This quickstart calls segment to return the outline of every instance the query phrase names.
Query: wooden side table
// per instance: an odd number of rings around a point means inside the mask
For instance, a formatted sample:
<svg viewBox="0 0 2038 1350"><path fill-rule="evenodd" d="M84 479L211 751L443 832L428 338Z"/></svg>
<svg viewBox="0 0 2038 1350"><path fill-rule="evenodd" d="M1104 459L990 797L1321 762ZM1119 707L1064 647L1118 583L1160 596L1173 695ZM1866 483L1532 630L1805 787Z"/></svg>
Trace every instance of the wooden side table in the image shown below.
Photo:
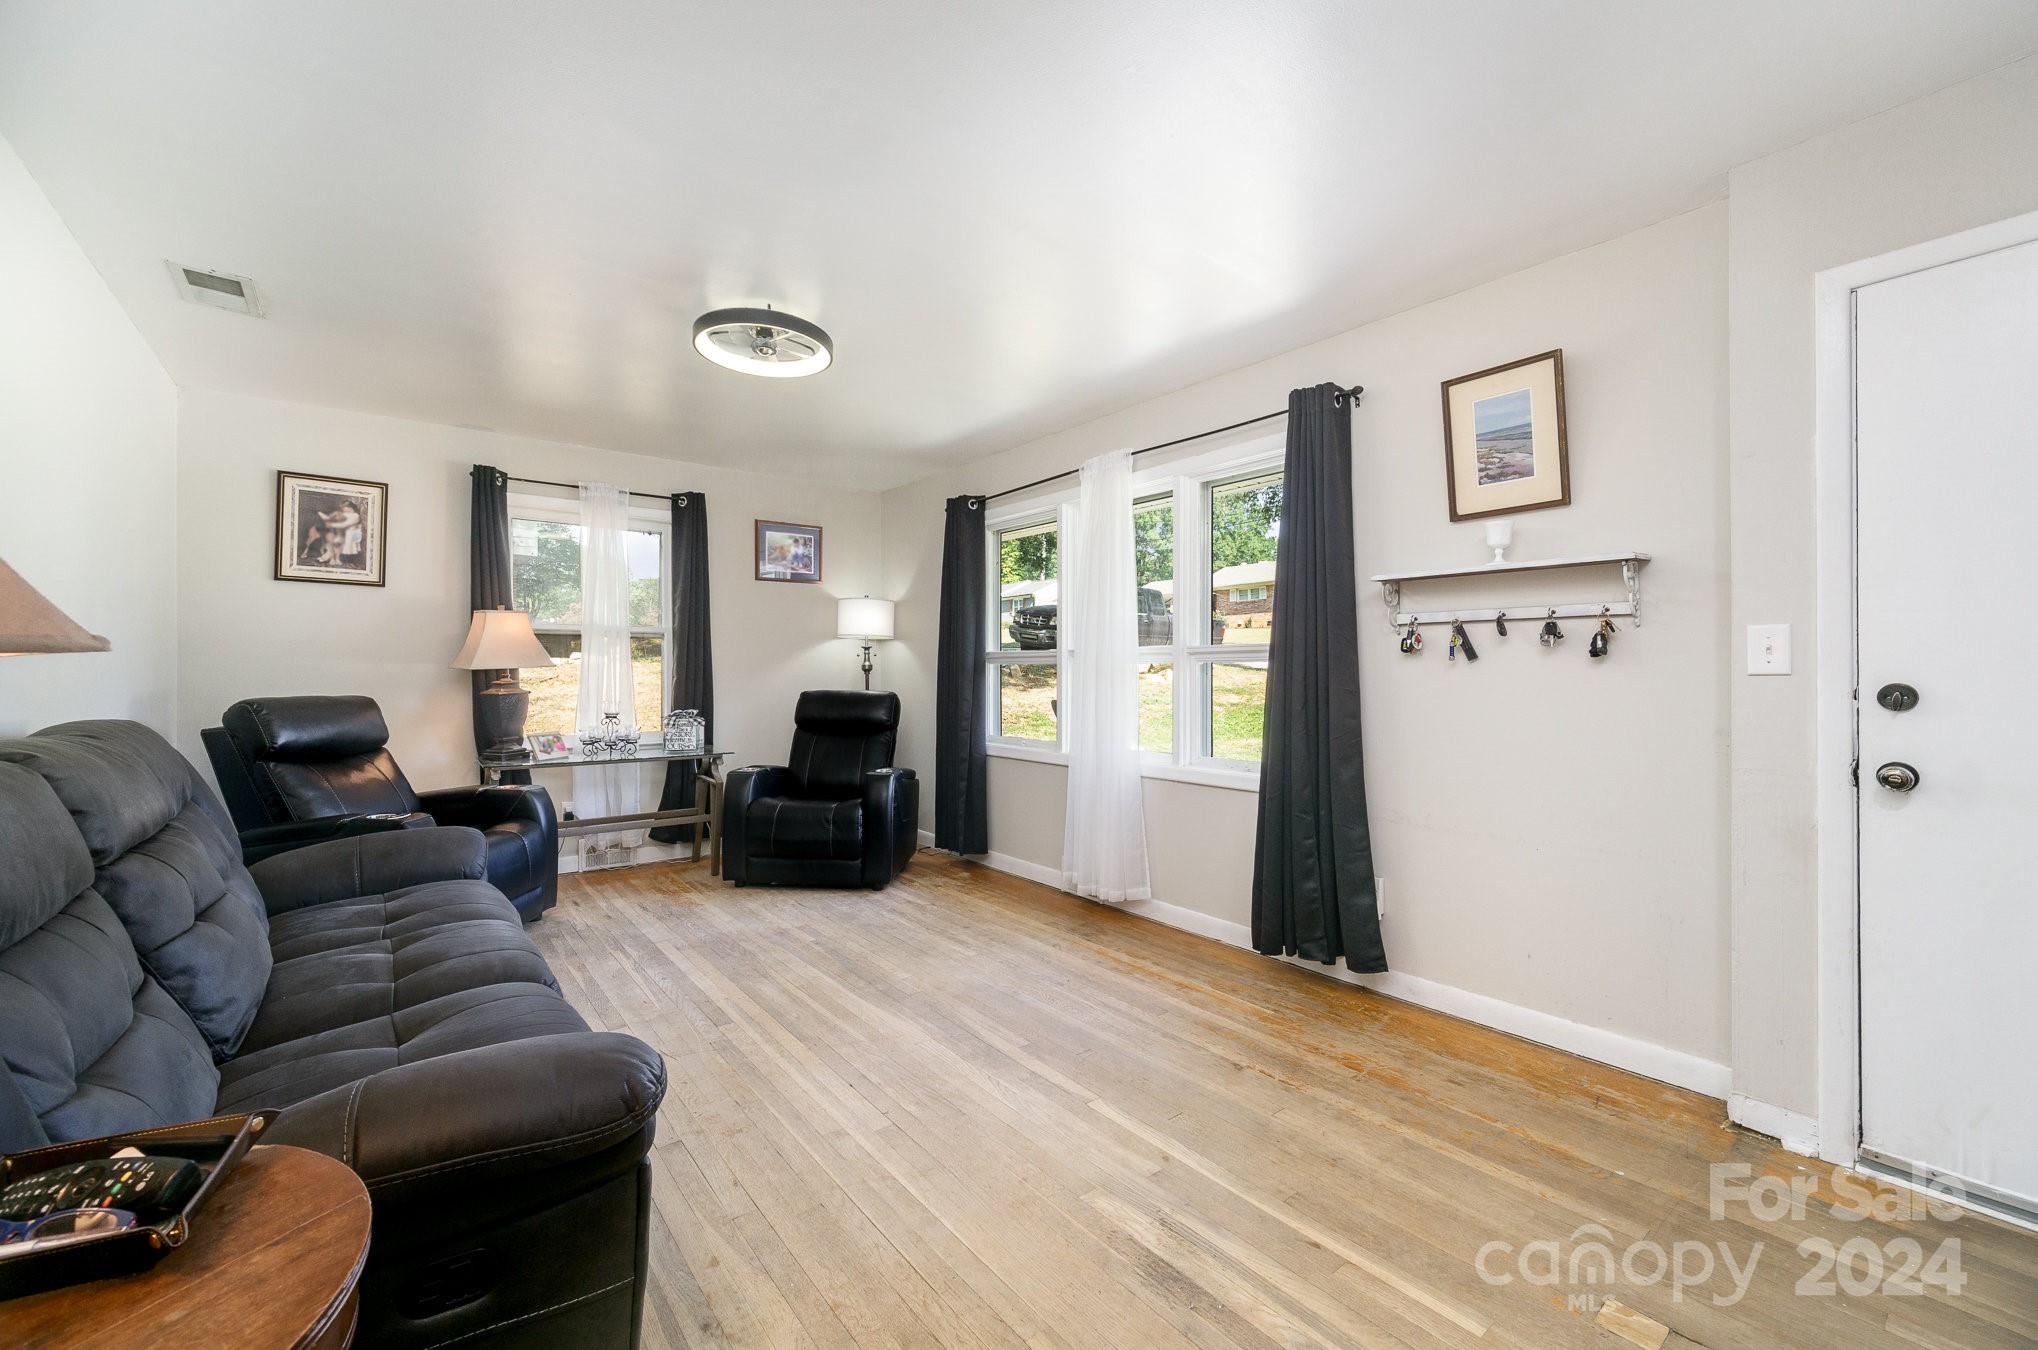
<svg viewBox="0 0 2038 1350"><path fill-rule="evenodd" d="M0 1303L0 1345L47 1350L124 1345L183 1345L255 1350L341 1350L352 1342L358 1308L357 1285L369 1246L370 1202L365 1187L350 1167L323 1154L288 1146L257 1146L250 1151L198 1215L189 1241L140 1274L79 1284Z"/></svg>

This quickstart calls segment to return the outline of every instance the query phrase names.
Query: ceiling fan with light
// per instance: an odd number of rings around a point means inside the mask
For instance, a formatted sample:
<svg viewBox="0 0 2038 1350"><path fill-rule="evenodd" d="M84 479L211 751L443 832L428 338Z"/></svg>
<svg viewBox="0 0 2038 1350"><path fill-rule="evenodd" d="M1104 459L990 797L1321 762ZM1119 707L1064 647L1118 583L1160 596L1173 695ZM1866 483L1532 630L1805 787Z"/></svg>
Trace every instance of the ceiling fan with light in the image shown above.
<svg viewBox="0 0 2038 1350"><path fill-rule="evenodd" d="M720 366L747 374L771 378L796 378L820 373L832 364L832 340L817 324L769 308L731 308L712 311L701 316L694 324L694 346L702 356Z"/></svg>

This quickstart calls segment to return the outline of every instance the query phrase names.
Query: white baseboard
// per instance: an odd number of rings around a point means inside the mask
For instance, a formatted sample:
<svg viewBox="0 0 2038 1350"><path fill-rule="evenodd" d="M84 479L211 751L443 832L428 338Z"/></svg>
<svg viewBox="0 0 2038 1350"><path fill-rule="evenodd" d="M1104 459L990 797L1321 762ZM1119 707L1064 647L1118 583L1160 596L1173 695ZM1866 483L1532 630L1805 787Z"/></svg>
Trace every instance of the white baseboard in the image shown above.
<svg viewBox="0 0 2038 1350"><path fill-rule="evenodd" d="M1727 1098L1729 1119L1736 1124L1774 1138L1788 1151L1815 1157L1819 1154L1820 1134L1817 1120L1808 1115L1761 1101L1740 1093L1730 1093Z"/></svg>
<svg viewBox="0 0 2038 1350"><path fill-rule="evenodd" d="M1379 994L1444 1013L1715 1098L1727 1098L1731 1075L1728 1065L1486 996L1399 972L1371 975L1300 959L1277 958L1304 970L1373 990ZM1249 927L1158 900L1123 903L1115 908L1236 947L1252 950ZM1061 891L1061 873L1055 868L994 852L980 859L989 866ZM1762 1126L1750 1125L1767 1133L1776 1133Z"/></svg>

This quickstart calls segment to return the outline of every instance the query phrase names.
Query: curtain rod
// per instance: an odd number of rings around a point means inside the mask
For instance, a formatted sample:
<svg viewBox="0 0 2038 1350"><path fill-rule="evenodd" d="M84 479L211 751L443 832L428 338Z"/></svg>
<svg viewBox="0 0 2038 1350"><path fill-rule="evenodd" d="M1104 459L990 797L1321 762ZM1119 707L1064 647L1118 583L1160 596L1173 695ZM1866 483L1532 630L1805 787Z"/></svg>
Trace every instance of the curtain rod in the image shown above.
<svg viewBox="0 0 2038 1350"><path fill-rule="evenodd" d="M535 485L549 486L578 492L580 484L550 480L545 480L505 474L505 478L509 481ZM661 501L668 501L672 494L641 493L633 490L628 492L629 496Z"/></svg>
<svg viewBox="0 0 2038 1350"><path fill-rule="evenodd" d="M1130 453L1135 456L1161 450L1235 430L1288 414L1286 408L1134 450ZM986 502L1005 496L1017 494L1079 472L1078 468L1051 474L1024 484L984 496L982 500ZM1353 406L1357 406L1364 391L1360 384L1339 391L1340 395L1350 398Z"/></svg>

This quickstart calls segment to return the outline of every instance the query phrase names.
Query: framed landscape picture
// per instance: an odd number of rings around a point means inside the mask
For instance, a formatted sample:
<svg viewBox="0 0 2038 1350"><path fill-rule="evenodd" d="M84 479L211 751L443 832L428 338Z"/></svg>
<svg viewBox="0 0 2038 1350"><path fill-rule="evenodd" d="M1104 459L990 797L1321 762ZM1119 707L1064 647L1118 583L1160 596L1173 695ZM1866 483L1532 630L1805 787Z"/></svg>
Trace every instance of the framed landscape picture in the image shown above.
<svg viewBox="0 0 2038 1350"><path fill-rule="evenodd" d="M1487 516L1567 505L1570 500L1561 348L1442 383L1447 479L1451 521Z"/></svg>
<svg viewBox="0 0 2038 1350"><path fill-rule="evenodd" d="M281 580L381 586L385 584L385 548L388 488L386 484L281 471L277 474L277 522L275 578Z"/></svg>
<svg viewBox="0 0 2038 1350"><path fill-rule="evenodd" d="M756 580L807 583L819 583L822 578L822 529L818 526L755 520Z"/></svg>

